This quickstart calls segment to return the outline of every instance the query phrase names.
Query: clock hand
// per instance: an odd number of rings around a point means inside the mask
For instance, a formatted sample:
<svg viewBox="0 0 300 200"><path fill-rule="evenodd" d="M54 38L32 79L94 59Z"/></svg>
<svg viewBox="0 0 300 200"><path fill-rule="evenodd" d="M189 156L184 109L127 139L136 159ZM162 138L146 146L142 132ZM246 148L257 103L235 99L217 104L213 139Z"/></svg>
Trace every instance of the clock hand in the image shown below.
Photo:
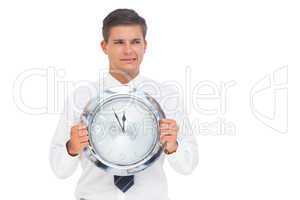
<svg viewBox="0 0 300 200"><path fill-rule="evenodd" d="M125 132L125 122L126 120L125 111L123 111L123 115L122 119L123 123L123 127L121 128L123 128L123 132Z"/></svg>
<svg viewBox="0 0 300 200"><path fill-rule="evenodd" d="M117 115L113 108L112 109L117 120L119 125L122 130L122 133L123 131L124 133L123 128Z"/></svg>

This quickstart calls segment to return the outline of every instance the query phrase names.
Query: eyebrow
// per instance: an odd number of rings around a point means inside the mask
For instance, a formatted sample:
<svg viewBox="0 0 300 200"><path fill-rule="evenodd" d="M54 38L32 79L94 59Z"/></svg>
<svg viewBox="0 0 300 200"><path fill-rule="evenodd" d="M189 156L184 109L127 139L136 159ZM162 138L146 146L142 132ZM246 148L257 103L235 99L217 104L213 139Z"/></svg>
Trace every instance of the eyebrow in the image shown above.
<svg viewBox="0 0 300 200"><path fill-rule="evenodd" d="M130 41L132 42L137 41L141 41L141 38L135 38ZM113 42L117 42L124 41L124 39L114 39Z"/></svg>

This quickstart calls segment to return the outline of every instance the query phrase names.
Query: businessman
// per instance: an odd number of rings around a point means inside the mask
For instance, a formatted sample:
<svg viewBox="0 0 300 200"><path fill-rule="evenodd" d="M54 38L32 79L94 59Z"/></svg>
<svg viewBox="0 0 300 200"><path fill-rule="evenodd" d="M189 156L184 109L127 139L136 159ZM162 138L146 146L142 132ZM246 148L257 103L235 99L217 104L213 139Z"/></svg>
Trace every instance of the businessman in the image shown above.
<svg viewBox="0 0 300 200"><path fill-rule="evenodd" d="M120 188L117 184L114 176L97 167L82 154L83 149L88 145L89 134L86 126L80 122L80 113L90 97L83 91L78 91L69 98L65 105L65 111L61 116L51 145L50 154L50 159L51 167L58 178L66 178L72 175L80 162L82 169L82 173L76 187L75 196L77 200L119 200L123 199L130 200L168 200L167 181L163 167L164 159L168 160L172 168L179 173L184 174L190 174L195 168L198 162L198 150L196 140L190 129L184 128L181 123L188 118L185 113L181 103L170 101L168 97L173 95L177 92L140 74L140 68L147 46L146 36L147 30L146 21L136 11L129 9L117 9L108 14L104 20L102 29L103 39L101 43L101 47L103 51L107 56L109 63L109 68L108 75L101 79L99 83L102 88L106 89L127 84L143 90L151 94L161 105L166 114L166 118L159 121L160 135L160 142L166 144L164 153L155 163L148 168L134 175L122 180L123 184ZM145 87L145 83L149 83L152 87ZM160 92L153 93L153 88Z"/></svg>

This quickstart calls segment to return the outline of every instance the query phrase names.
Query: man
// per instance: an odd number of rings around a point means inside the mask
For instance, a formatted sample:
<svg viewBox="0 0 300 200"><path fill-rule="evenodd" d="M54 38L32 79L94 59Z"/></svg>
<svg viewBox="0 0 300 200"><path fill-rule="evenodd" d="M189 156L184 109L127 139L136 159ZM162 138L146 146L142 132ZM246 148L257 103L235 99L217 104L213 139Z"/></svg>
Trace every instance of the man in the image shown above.
<svg viewBox="0 0 300 200"><path fill-rule="evenodd" d="M66 110L60 120L54 137L51 145L50 156L51 167L56 175L61 178L66 178L72 175L80 162L82 167L82 174L78 182L75 195L78 200L116 200L120 199L137 200L145 199L158 200L164 200L168 199L166 178L163 169L163 163L166 156L170 164L176 171L183 174L190 174L196 166L198 161L198 156L197 145L194 136L187 130L182 127L178 123L186 119L182 107L172 101L168 101L168 97L174 95L174 91L140 75L140 67L147 45L146 36L147 28L145 20L137 14L134 10L126 9L117 9L109 14L103 21L103 39L101 46L109 61L109 75L103 79L100 85L103 89L127 84L138 88L153 94L153 96L161 105L166 114L167 118L160 121L160 143L166 144L164 154L148 168L134 175L130 180L126 180L125 185L129 186L125 190L119 189L116 185L116 181L114 176L97 167L82 154L82 150L88 145L88 131L86 126L80 122L80 116L82 109L89 99L88 95L82 91L72 95L70 99L66 104ZM145 87L145 82L157 89L156 94L147 87Z"/></svg>

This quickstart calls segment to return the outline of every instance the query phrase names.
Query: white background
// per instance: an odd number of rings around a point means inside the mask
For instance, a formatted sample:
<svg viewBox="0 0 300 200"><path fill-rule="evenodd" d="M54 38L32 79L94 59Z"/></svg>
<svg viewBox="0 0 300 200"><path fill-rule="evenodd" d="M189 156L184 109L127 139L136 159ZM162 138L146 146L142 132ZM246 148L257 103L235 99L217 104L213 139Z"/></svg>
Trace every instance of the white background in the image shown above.
<svg viewBox="0 0 300 200"><path fill-rule="evenodd" d="M210 83L218 88L209 100L209 94L203 96L202 108L216 111L210 115L196 110L191 103L190 117L193 122L209 123L208 133L196 131L199 148L199 164L193 174L186 176L178 175L166 164L165 168L169 179L169 195L172 200L189 199L217 200L224 199L236 200L255 199L282 199L295 200L300 198L300 140L298 124L299 80L298 75L300 48L300 7L296 1L267 1L263 0L243 1L128 1L32 1L11 1L0 1L0 50L1 82L1 162L0 167L1 199L73 199L73 192L80 173L79 169L72 177L62 180L57 179L51 171L49 163L49 147L59 116L58 109L64 98L58 94L53 95L47 86L47 76L33 76L22 83L21 94L14 94L14 84L19 84L18 78L34 68L49 73L53 71L60 75L55 78L62 83L84 80L96 80L99 70L107 67L107 60L100 48L102 19L115 8L133 8L146 18L149 29L147 38L149 45L141 70L143 74L158 81L178 81L184 88L189 79L191 84L186 91L185 97L190 101L196 94L192 92L198 83ZM228 123L234 128L232 132L221 132L217 124L221 121ZM46 107L48 111L43 114L32 114L40 110L25 108L22 104L34 107ZM222 83L231 82L235 84L226 90L222 89ZM255 90L262 80L265 85L262 90ZM55 87L57 83L49 82L50 87Z"/></svg>

